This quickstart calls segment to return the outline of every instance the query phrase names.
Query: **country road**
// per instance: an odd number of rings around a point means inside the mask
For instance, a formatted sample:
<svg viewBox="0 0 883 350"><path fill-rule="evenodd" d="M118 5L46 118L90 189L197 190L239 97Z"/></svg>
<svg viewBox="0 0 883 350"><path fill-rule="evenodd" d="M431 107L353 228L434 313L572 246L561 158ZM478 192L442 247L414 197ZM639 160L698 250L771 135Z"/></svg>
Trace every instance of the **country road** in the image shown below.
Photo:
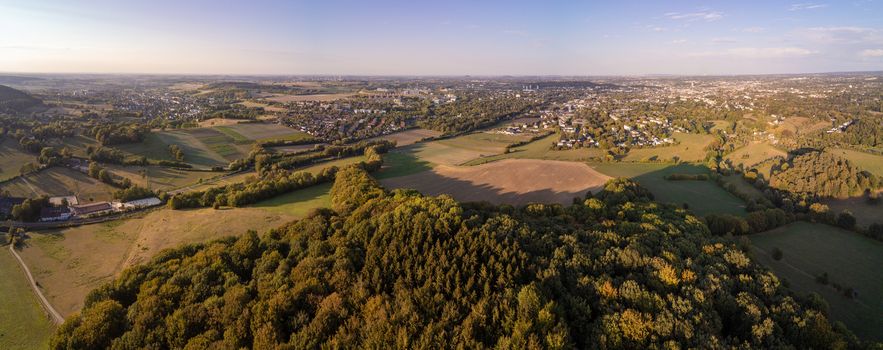
<svg viewBox="0 0 883 350"><path fill-rule="evenodd" d="M29 283L32 289L39 299L41 305L48 314L51 320L55 325L59 325L64 322L64 318L54 308L42 292L36 282L30 270L14 248L14 244L10 244L10 251L19 263L20 266L25 273Z"/></svg>

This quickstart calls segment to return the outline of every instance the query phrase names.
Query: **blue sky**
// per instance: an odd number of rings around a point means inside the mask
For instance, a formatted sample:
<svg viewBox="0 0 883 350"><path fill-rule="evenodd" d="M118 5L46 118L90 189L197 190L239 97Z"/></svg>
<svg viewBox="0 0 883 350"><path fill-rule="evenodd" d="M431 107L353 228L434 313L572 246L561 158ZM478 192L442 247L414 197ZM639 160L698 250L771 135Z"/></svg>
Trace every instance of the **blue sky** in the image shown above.
<svg viewBox="0 0 883 350"><path fill-rule="evenodd" d="M608 2L540 1L78 1L0 1L0 72L190 73L197 74L331 74L402 75L546 75L733 74L883 70L883 0L827 1L612 1Z"/></svg>

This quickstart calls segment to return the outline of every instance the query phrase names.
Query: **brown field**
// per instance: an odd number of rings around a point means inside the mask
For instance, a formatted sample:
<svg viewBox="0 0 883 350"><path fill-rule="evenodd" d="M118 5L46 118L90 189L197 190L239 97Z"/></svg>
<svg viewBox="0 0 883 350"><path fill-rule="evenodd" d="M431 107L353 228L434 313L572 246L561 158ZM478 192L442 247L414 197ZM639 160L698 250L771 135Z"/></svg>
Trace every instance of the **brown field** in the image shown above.
<svg viewBox="0 0 883 350"><path fill-rule="evenodd" d="M369 139L372 140L384 140L395 141L397 146L407 146L415 143L425 138L432 137L436 137L442 134L441 132L419 128L417 129L412 129Z"/></svg>
<svg viewBox="0 0 883 350"><path fill-rule="evenodd" d="M251 108L262 108L266 111L271 112L286 112L287 109L275 106L272 106L268 104L254 101L243 101L238 104Z"/></svg>
<svg viewBox="0 0 883 350"><path fill-rule="evenodd" d="M271 97L266 98L266 100L276 102L283 103L307 101L332 101L340 99L343 99L357 95L357 93L336 93L332 94L323 94L301 95L297 95L275 94Z"/></svg>
<svg viewBox="0 0 883 350"><path fill-rule="evenodd" d="M207 119L199 122L198 126L203 128L216 126L225 126L238 124L242 121L235 119L215 118L210 118L212 119Z"/></svg>
<svg viewBox="0 0 883 350"><path fill-rule="evenodd" d="M813 122L810 118L804 117L789 117L774 129L773 132L780 135L784 134L797 135L808 134L831 126L831 123L826 121L819 121Z"/></svg>
<svg viewBox="0 0 883 350"><path fill-rule="evenodd" d="M428 195L447 194L460 201L485 201L518 205L536 202L570 204L574 197L583 197L587 191L599 189L610 177L597 172L586 164L560 161L521 159L507 159L476 166L462 167L443 165L414 174L380 180L382 184L388 188L412 188Z"/></svg>
<svg viewBox="0 0 883 350"><path fill-rule="evenodd" d="M153 211L137 218L65 229L29 233L30 238L21 255L33 272L37 281L54 307L66 317L82 307L84 298L89 291L110 280L125 268L145 261L163 249L175 247L189 243L203 242L227 236L240 235L251 229L261 233L270 228L277 227L297 217L287 213L256 208L238 208L225 210L201 209L175 211L164 209Z"/></svg>
<svg viewBox="0 0 883 350"><path fill-rule="evenodd" d="M103 201L110 200L116 188L110 186L77 171L62 167L53 167L46 170L10 181L0 186L0 190L7 191L14 196L31 197L43 195L52 196L76 194L82 202Z"/></svg>

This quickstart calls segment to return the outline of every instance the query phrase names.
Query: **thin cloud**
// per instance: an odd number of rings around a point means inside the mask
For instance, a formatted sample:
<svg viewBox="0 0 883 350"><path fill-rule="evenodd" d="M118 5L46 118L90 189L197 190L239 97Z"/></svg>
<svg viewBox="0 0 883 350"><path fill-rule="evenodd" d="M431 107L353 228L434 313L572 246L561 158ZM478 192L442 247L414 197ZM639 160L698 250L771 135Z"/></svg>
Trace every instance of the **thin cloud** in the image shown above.
<svg viewBox="0 0 883 350"><path fill-rule="evenodd" d="M725 57L734 58L757 59L770 59L781 58L802 57L814 54L814 52L803 48L793 47L769 47L765 48L747 47L741 48L733 48L721 51L698 52L687 55L691 57Z"/></svg>
<svg viewBox="0 0 883 350"><path fill-rule="evenodd" d="M789 11L797 11L810 10L824 8L828 6L827 4L805 3L795 3L797 4L792 4L789 9Z"/></svg>
<svg viewBox="0 0 883 350"><path fill-rule="evenodd" d="M750 33L761 33L765 31L765 28L761 27L753 26L755 27L748 27L741 29L741 32Z"/></svg>
<svg viewBox="0 0 883 350"><path fill-rule="evenodd" d="M737 43L738 41L734 39L728 38L713 38L711 41L712 43L717 44L728 44Z"/></svg>
<svg viewBox="0 0 883 350"><path fill-rule="evenodd" d="M676 20L697 21L700 20L708 22L716 21L722 19L724 15L722 12L714 11L700 11L696 12L685 13L675 12L670 12L663 14L664 17L669 19Z"/></svg>
<svg viewBox="0 0 883 350"><path fill-rule="evenodd" d="M860 52L860 56L864 57L869 58L883 57L883 49L867 49Z"/></svg>
<svg viewBox="0 0 883 350"><path fill-rule="evenodd" d="M685 39L677 39L670 42L673 44L683 44L687 42L687 40Z"/></svg>
<svg viewBox="0 0 883 350"><path fill-rule="evenodd" d="M815 42L827 44L833 44L837 43L844 44L874 44L883 43L883 36L879 30L871 28L848 26L842 26L840 27L820 27L806 28L797 32L800 33L808 39Z"/></svg>

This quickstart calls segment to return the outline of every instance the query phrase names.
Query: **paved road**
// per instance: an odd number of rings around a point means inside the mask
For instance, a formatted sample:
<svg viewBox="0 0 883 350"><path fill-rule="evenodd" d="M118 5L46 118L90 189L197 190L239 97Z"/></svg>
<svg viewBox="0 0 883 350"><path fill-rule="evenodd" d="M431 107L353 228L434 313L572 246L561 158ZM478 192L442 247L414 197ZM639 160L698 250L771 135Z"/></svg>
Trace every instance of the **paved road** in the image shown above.
<svg viewBox="0 0 883 350"><path fill-rule="evenodd" d="M30 270L14 248L14 244L10 244L10 251L20 264L20 266L25 273L31 287L34 292L37 296L41 304L41 305L48 314L51 321L58 326L64 322L64 318L53 307L37 285L35 280Z"/></svg>

